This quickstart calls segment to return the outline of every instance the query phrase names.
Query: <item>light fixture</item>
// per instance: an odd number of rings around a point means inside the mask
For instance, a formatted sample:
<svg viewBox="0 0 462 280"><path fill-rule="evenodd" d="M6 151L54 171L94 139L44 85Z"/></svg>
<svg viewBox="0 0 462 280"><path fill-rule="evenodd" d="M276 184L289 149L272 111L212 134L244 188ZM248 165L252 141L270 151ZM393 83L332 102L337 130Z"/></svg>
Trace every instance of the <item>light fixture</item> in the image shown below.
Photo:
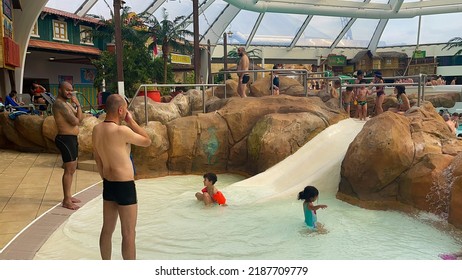
<svg viewBox="0 0 462 280"><path fill-rule="evenodd" d="M55 57L51 57L50 56L49 61L54 61L55 59Z"/></svg>

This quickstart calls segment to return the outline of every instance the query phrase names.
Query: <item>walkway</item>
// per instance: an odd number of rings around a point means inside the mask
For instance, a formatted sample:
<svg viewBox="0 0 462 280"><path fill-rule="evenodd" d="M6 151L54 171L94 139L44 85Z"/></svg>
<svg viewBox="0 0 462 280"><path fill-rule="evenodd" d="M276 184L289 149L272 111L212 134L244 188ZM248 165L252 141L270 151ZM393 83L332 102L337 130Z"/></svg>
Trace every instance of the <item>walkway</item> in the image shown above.
<svg viewBox="0 0 462 280"><path fill-rule="evenodd" d="M63 173L61 156L57 154L31 153L25 153L14 151L0 149L0 250L4 248L18 233L35 219L47 211L61 202L63 194L62 189L61 178ZM77 170L74 179L72 193L77 193L102 180L97 172L81 170ZM68 217L73 211L60 207L55 210L62 212L61 216Z"/></svg>

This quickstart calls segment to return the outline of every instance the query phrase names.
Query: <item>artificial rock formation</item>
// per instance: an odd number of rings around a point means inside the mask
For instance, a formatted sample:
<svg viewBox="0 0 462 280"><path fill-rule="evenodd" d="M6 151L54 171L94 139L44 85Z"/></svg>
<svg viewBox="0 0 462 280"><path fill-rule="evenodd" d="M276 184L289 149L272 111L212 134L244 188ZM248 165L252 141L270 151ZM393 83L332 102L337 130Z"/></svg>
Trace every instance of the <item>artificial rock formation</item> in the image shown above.
<svg viewBox="0 0 462 280"><path fill-rule="evenodd" d="M323 102L319 96L297 97L286 95L259 97L219 99L207 91L205 105L207 113L202 113L202 92L193 90L185 94L179 94L167 105L137 97L131 110L138 123L145 127L153 143L149 148L133 147L132 152L138 178L163 176L171 174L188 174L209 172L237 172L251 175L262 172L296 151L325 128L345 118L345 114L336 107L333 99ZM342 164L338 197L362 205L361 201L374 202L395 202L446 216L451 224L462 227L462 143L450 131L431 103L427 102L421 108L413 107L404 115L387 112L368 121L361 132L351 144ZM54 142L56 128L53 116L47 117L20 115L13 120L8 117L8 113L1 113L0 118L0 147L29 152L57 152ZM88 115L80 125L79 144L79 159L88 159L92 157L91 133L94 126L103 120L104 116L97 118ZM149 117L146 125L145 107ZM456 100L450 97L441 100Z"/></svg>
<svg viewBox="0 0 462 280"><path fill-rule="evenodd" d="M396 202L400 202L415 208L450 217L450 222L455 225L462 225L461 205L462 201L461 184L462 165L458 155L462 150L462 140L457 139L444 121L436 112L431 103L427 102L421 108L413 108L405 115L386 112L368 121L362 130L350 145L342 163L341 180L339 187L340 198L347 196L355 198L361 201L375 201L389 202L391 206ZM360 202L356 204L366 205Z"/></svg>

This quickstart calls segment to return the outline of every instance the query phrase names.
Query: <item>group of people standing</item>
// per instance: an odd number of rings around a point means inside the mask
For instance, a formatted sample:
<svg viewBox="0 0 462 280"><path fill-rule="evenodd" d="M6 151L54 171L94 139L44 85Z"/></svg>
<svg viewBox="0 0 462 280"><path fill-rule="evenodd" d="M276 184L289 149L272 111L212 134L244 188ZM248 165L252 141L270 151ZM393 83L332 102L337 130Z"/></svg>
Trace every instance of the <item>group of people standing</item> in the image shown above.
<svg viewBox="0 0 462 280"><path fill-rule="evenodd" d="M119 218L121 222L122 242L122 253L123 259L136 259L135 238L135 230L137 219L137 197L134 180L134 170L130 155L130 144L146 147L152 144L148 133L136 123L128 109L128 104L122 96L117 94L111 94L106 101L106 119L94 127L92 135L93 151L99 174L103 180L103 224L100 236L100 251L102 259L111 259L112 249L112 236ZM58 133L55 139L55 144L61 153L64 169L62 183L64 196L62 206L71 210L77 210L80 200L72 196L71 189L74 174L77 168L78 150L78 140L79 126L84 117L81 106L73 91L73 86L67 82L62 82L59 86L57 98L53 105L53 111ZM123 120L127 125L121 125Z"/></svg>
<svg viewBox="0 0 462 280"><path fill-rule="evenodd" d="M383 108L383 104L385 97L385 91L384 81L382 77L382 73L378 71L374 73L374 76L369 86L367 86L367 82L364 78L364 72L358 69L355 84L359 84L362 86L356 87L347 86L345 91L342 94L342 103L348 115L350 115L350 110L352 105L356 106L356 115L355 117L365 121L367 117L367 96L375 93L376 95L374 111L376 116L384 112ZM398 103L396 107L387 109L396 113L403 113L410 109L410 102L406 94L404 85L397 85L394 89L394 93L396 96Z"/></svg>

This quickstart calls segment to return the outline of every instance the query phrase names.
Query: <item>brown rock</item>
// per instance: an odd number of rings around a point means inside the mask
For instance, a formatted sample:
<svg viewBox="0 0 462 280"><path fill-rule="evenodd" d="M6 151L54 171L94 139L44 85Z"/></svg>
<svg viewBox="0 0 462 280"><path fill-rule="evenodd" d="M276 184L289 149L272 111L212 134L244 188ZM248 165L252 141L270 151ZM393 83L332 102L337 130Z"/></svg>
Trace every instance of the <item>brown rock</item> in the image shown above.
<svg viewBox="0 0 462 280"><path fill-rule="evenodd" d="M399 184L399 200L407 204L422 210L438 213L442 211L438 208L441 202L437 189L444 183L439 182L439 176L444 169L451 163L453 156L440 154L428 154L423 157L422 160L413 166L400 177Z"/></svg>
<svg viewBox="0 0 462 280"><path fill-rule="evenodd" d="M263 117L256 123L248 137L247 143L249 157L248 164L248 170L256 173L260 173L294 153L301 147L329 125L325 120L311 113L291 113L287 114L269 114Z"/></svg>
<svg viewBox="0 0 462 280"><path fill-rule="evenodd" d="M147 103L148 121L158 121L164 124L168 123L168 122L181 117L180 111L175 102L163 103L159 103L147 98ZM144 97L136 97L131 106L130 109L133 113L133 115L138 124L146 124L145 105Z"/></svg>
<svg viewBox="0 0 462 280"><path fill-rule="evenodd" d="M150 178L168 175L169 171L167 166L169 145L167 130L166 126L157 121L150 121L145 128L152 141L151 147L141 147L132 145L132 155L136 170L137 178Z"/></svg>
<svg viewBox="0 0 462 280"><path fill-rule="evenodd" d="M100 123L102 121L97 118L93 117L85 117L81 122L79 129L78 139L79 147L79 159L88 159L92 158L93 150L92 137L92 133L94 126Z"/></svg>
<svg viewBox="0 0 462 280"><path fill-rule="evenodd" d="M0 113L0 122L2 129L3 133L9 142L13 143L13 148L20 151L29 152L43 152L45 149L39 146L27 139L22 136L16 129L15 125L15 121L11 120L8 116L8 112L3 112L5 113ZM16 119L21 118L27 115L19 115Z"/></svg>
<svg viewBox="0 0 462 280"><path fill-rule="evenodd" d="M43 117L36 115L22 115L17 117L14 122L16 131L26 139L40 147L46 148L46 143L42 133L42 125L44 121Z"/></svg>
<svg viewBox="0 0 462 280"><path fill-rule="evenodd" d="M203 172L205 170L217 172L222 172L226 170L228 155L228 138L229 132L225 122L222 117L214 113L200 114L197 116L188 117L175 120L169 123L167 127L171 147L169 150L169 170L187 173Z"/></svg>
<svg viewBox="0 0 462 280"><path fill-rule="evenodd" d="M459 228L462 228L462 153L455 156L451 164L447 169L447 173L443 172L442 176L449 177L453 180L448 182L442 189L446 191L445 186L449 191L443 193L449 193L449 200L447 204L448 208L448 222Z"/></svg>
<svg viewBox="0 0 462 280"><path fill-rule="evenodd" d="M56 146L54 140L57 134L57 129L55 121L53 116L49 116L44 119L44 121L42 127L42 132L46 145L47 151L55 153L59 153L59 151Z"/></svg>
<svg viewBox="0 0 462 280"><path fill-rule="evenodd" d="M339 190L353 193L362 200L370 200L375 199L379 200L390 199L390 191L383 189L397 179L400 174L411 166L414 158L414 147L407 118L391 112L386 112L370 120L365 124L363 129L349 146L343 162L341 176L346 178L340 184ZM386 198L381 194L387 193Z"/></svg>

